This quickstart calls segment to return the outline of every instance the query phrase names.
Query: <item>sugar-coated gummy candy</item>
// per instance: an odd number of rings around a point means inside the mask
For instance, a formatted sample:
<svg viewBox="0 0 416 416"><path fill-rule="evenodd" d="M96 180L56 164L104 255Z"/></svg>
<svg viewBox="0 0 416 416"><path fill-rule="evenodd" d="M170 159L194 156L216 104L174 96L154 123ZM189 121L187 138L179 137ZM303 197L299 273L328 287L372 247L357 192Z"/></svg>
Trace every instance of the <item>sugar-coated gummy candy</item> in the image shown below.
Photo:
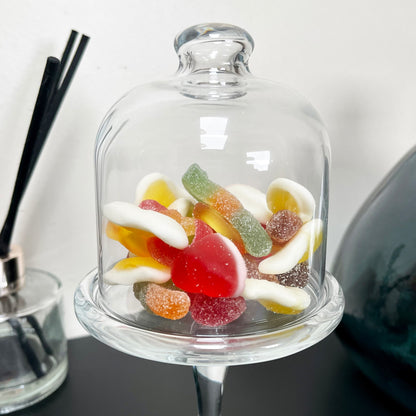
<svg viewBox="0 0 416 416"><path fill-rule="evenodd" d="M260 260L248 254L244 254L243 257L246 265L247 271L247 278L258 279L262 279L276 282L277 280L275 275L271 274L265 274L260 272L258 268L258 267Z"/></svg>
<svg viewBox="0 0 416 416"><path fill-rule="evenodd" d="M163 283L170 279L170 270L167 266L160 263L151 257L129 257L119 261L112 269L104 273L104 281L109 284L131 285L137 282L141 282L146 281L150 282Z"/></svg>
<svg viewBox="0 0 416 416"><path fill-rule="evenodd" d="M214 327L225 325L239 318L246 309L246 304L244 298L240 296L239 297L225 298L215 298L207 296L203 294L190 294L191 300L190 312L194 321L202 325Z"/></svg>
<svg viewBox="0 0 416 416"><path fill-rule="evenodd" d="M172 282L178 287L189 293L203 293L212 297L232 297L240 295L244 287L244 283L247 273L244 261L239 251L231 241L218 233L214 233L206 236L200 239L181 251L174 261L171 271Z"/></svg>
<svg viewBox="0 0 416 416"><path fill-rule="evenodd" d="M193 213L194 217L200 220L209 225L212 229L231 240L242 253L245 253L245 248L244 243L238 231L218 212L215 209L204 203L199 202L195 205Z"/></svg>
<svg viewBox="0 0 416 416"><path fill-rule="evenodd" d="M164 210L167 208L165 207L157 201L152 199L146 199L142 201L141 201L138 206L142 209L154 211L159 212L165 211Z"/></svg>
<svg viewBox="0 0 416 416"><path fill-rule="evenodd" d="M302 262L304 263L299 263L292 269L289 272L281 274L277 274L275 277L277 282L285 286L296 287L302 288L306 286L308 282L309 272L309 268L307 262Z"/></svg>
<svg viewBox="0 0 416 416"><path fill-rule="evenodd" d="M266 196L267 204L270 210L274 213L286 209L296 213L304 223L312 219L315 208L315 201L313 196L310 191L300 184L292 180L285 178L277 178L269 185Z"/></svg>
<svg viewBox="0 0 416 416"><path fill-rule="evenodd" d="M190 307L190 299L188 295L174 286L171 281L164 284L158 284L145 282L141 283L137 283L133 285L134 296L139 300L144 308L154 314L170 320L177 320L182 318L187 315Z"/></svg>
<svg viewBox="0 0 416 416"><path fill-rule="evenodd" d="M300 218L297 214L292 211L286 210L280 210L274 214L269 220L266 225L266 230L269 235L274 243L279 244L283 244L288 242L299 230L303 224L302 220Z"/></svg>
<svg viewBox="0 0 416 416"><path fill-rule="evenodd" d="M264 256L270 253L272 246L272 241L261 225L250 212L245 209L237 198L220 186L211 181L206 173L196 164L192 164L182 177L182 181L187 191L199 201L208 204L223 216L238 232L243 240L246 251L251 255L259 257Z"/></svg>

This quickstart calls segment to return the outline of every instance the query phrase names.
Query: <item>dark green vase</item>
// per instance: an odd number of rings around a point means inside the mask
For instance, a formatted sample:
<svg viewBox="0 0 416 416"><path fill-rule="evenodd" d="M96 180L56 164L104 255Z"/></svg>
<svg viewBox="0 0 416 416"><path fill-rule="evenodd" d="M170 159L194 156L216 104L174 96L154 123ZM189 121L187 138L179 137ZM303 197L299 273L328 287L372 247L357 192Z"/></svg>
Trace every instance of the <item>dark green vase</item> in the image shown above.
<svg viewBox="0 0 416 416"><path fill-rule="evenodd" d="M344 291L346 303L344 316L337 330L337 334L359 368L376 384L395 399L408 408L416 411L416 147L414 147L395 167L367 200L350 225L340 245L334 262L333 273L340 283Z"/></svg>

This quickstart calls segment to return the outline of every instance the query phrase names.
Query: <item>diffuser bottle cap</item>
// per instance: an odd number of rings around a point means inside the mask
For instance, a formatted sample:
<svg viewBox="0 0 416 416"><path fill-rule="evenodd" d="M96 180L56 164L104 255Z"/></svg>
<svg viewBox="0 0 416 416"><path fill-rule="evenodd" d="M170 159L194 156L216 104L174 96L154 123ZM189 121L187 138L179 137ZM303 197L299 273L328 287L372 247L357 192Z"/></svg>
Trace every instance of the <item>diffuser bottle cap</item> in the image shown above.
<svg viewBox="0 0 416 416"><path fill-rule="evenodd" d="M0 297L6 296L11 294L19 290L23 286L24 282L24 273L23 252L20 246L13 245L10 251L8 256L0 259Z"/></svg>

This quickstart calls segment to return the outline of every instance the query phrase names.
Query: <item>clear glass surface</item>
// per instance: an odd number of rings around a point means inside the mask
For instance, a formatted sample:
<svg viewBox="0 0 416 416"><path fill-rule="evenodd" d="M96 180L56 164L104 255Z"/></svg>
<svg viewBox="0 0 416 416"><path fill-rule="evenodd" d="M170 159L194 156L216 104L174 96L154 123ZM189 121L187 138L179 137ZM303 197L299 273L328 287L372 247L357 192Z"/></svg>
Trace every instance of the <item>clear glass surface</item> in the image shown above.
<svg viewBox="0 0 416 416"><path fill-rule="evenodd" d="M202 366L213 366L222 374L221 367L270 360L288 355L314 344L332 331L340 320L343 308L343 296L334 278L325 271L329 160L330 154L327 132L317 112L302 96L285 86L252 76L247 63L255 42L243 29L231 25L209 24L193 26L177 36L175 46L179 59L179 67L175 76L166 80L139 86L121 98L109 111L99 129L95 152L98 250L98 268L87 276L76 293L75 307L80 323L98 339L124 352L150 359L194 366L201 414L218 414L220 399L222 381L211 379L213 372L203 370ZM172 314L185 304L189 308L179 317ZM200 397L213 393L218 397L208 401ZM213 319L217 312L229 320Z"/></svg>
<svg viewBox="0 0 416 416"><path fill-rule="evenodd" d="M0 297L0 414L5 414L30 405L41 400L52 393L61 385L67 374L67 345L61 319L62 312L61 307L62 287L58 279L49 273L39 270L27 269L25 273L25 284L21 290L12 295Z"/></svg>

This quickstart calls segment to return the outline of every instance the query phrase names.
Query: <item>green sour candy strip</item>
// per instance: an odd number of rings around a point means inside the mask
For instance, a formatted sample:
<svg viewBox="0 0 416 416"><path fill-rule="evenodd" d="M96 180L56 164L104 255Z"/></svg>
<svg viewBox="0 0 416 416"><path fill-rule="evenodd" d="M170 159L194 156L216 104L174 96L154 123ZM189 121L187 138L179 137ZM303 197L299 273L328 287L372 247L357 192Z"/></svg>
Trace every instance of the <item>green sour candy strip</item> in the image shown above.
<svg viewBox="0 0 416 416"><path fill-rule="evenodd" d="M231 218L230 222L239 233L244 243L245 248L249 254L255 257L263 257L269 254L272 248L272 240L261 225L252 215L249 211L242 209L235 213Z"/></svg>
<svg viewBox="0 0 416 416"><path fill-rule="evenodd" d="M209 179L207 173L200 168L198 164L194 163L188 169L185 173L182 178L182 182L185 188L193 197L202 202L208 203L209 197L213 195L220 187Z"/></svg>
<svg viewBox="0 0 416 416"><path fill-rule="evenodd" d="M245 248L250 255L257 257L263 257L270 253L272 246L272 240L261 225L252 215L249 211L242 209L234 213L229 221L232 225L239 233L243 241ZM182 181L185 188L193 197L202 202L209 204L209 198L217 191L222 188L210 180L206 172L200 168L197 163L191 165L182 177Z"/></svg>

